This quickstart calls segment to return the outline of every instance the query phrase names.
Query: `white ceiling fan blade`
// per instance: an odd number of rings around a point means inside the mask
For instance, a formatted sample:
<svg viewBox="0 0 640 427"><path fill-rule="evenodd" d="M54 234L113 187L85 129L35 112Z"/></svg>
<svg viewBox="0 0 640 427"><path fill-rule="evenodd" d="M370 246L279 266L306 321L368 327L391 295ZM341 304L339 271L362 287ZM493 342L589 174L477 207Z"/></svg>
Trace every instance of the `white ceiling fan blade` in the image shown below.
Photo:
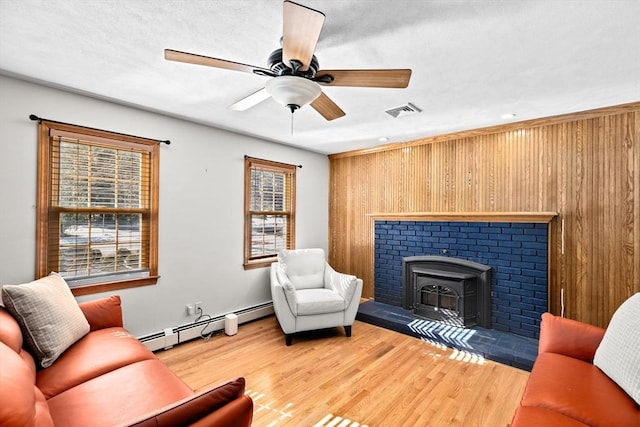
<svg viewBox="0 0 640 427"><path fill-rule="evenodd" d="M236 111L244 111L256 105L269 98L270 96L265 87L242 99L227 108Z"/></svg>

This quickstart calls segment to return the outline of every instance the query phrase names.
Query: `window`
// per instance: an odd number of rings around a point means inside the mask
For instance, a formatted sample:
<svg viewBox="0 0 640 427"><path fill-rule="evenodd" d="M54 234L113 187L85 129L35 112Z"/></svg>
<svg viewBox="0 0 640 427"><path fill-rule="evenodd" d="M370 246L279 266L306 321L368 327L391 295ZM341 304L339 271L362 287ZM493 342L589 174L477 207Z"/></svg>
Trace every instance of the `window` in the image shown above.
<svg viewBox="0 0 640 427"><path fill-rule="evenodd" d="M158 182L159 150L157 141L42 120L39 125L38 172L37 268L36 275L39 279L55 270L66 280L75 296L156 283L158 277L157 254Z"/></svg>
<svg viewBox="0 0 640 427"><path fill-rule="evenodd" d="M245 224L244 265L245 269L269 266L276 258L279 249L292 249L295 245L295 186L296 166L247 157L245 161Z"/></svg>

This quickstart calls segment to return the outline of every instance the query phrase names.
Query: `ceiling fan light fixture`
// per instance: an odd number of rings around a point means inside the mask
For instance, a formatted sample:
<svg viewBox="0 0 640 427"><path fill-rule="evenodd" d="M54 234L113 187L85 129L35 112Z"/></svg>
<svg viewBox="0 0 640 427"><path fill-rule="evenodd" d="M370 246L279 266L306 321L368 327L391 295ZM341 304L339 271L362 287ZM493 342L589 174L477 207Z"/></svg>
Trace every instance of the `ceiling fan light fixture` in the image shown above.
<svg viewBox="0 0 640 427"><path fill-rule="evenodd" d="M321 93L321 89L320 85L312 81L302 77L292 76L280 76L270 79L266 84L266 91L274 100L285 107L289 107L292 111L314 101Z"/></svg>

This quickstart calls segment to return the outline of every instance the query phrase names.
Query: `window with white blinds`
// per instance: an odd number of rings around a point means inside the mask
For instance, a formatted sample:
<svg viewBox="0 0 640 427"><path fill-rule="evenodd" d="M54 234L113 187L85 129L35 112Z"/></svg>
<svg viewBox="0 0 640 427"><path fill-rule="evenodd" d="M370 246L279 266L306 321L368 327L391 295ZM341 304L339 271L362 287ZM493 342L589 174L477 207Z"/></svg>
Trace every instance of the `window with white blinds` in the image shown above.
<svg viewBox="0 0 640 427"><path fill-rule="evenodd" d="M244 264L245 268L266 267L276 259L277 251L281 249L292 249L295 245L295 184L296 166L247 157L245 161L245 247Z"/></svg>
<svg viewBox="0 0 640 427"><path fill-rule="evenodd" d="M41 122L39 162L38 253L38 277L44 276L51 271L58 271L76 294L90 293L155 283L157 279L157 192L158 144L154 141L54 123Z"/></svg>

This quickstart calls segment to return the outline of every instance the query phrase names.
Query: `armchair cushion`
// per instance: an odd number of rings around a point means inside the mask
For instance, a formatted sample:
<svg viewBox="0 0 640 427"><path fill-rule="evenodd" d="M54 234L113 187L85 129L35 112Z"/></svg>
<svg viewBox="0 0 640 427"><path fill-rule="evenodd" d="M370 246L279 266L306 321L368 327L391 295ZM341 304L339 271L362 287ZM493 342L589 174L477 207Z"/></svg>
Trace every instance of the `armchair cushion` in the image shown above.
<svg viewBox="0 0 640 427"><path fill-rule="evenodd" d="M317 248L312 249L292 250L281 250L278 254L278 262L293 285L297 289L321 288L324 287L324 274L326 261L323 249Z"/></svg>
<svg viewBox="0 0 640 427"><path fill-rule="evenodd" d="M345 310L345 302L338 292L328 289L323 288L321 289L306 289L297 291L297 315L309 315L339 312Z"/></svg>

